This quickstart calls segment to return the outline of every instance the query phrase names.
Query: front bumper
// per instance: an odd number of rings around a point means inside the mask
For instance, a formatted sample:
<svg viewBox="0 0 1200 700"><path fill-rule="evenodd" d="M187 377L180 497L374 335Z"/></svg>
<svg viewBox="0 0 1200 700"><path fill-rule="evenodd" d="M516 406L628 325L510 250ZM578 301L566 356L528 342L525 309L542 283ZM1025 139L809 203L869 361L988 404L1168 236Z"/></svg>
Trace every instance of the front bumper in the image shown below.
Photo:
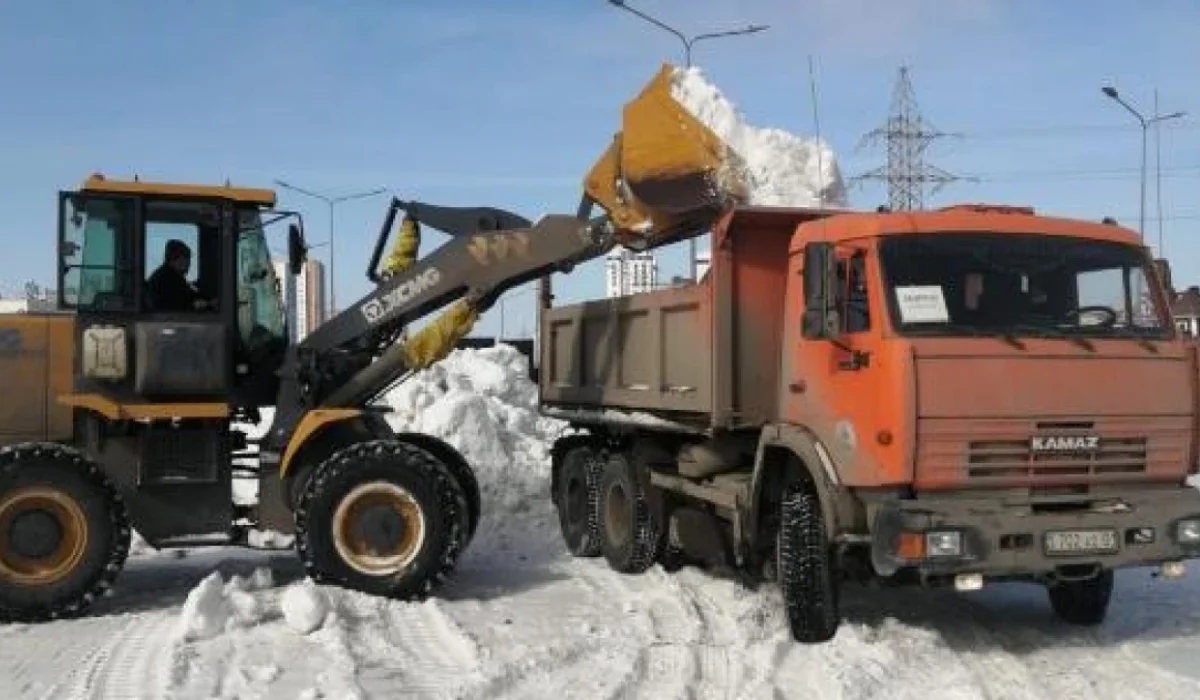
<svg viewBox="0 0 1200 700"><path fill-rule="evenodd" d="M961 495L924 497L910 500L892 500L878 504L872 520L871 559L877 574L889 576L905 569L936 576L975 573L997 578L1037 577L1079 566L1111 569L1160 564L1164 562L1200 557L1200 542L1181 544L1177 539L1176 522L1200 517L1200 490L1188 487L1130 491L1107 500L1119 502L1098 509L1062 511L1007 504L1001 499L968 498ZM1077 544L1112 544L1111 550L1052 552L1047 549L1047 533L1112 530L1111 542L1085 541L1073 534L1069 537ZM959 553L933 554L926 535L931 532L957 531L959 536L933 536L944 544L959 541Z"/></svg>

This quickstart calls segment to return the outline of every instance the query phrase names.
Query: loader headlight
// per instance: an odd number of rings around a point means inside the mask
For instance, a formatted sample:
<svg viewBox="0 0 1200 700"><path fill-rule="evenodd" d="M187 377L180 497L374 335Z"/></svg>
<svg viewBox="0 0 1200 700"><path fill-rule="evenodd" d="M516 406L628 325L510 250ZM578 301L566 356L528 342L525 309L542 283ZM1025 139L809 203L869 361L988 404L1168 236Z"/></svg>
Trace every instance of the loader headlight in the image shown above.
<svg viewBox="0 0 1200 700"><path fill-rule="evenodd" d="M962 555L962 533L957 530L935 530L925 532L926 555L931 558L944 557L956 557Z"/></svg>
<svg viewBox="0 0 1200 700"><path fill-rule="evenodd" d="M1188 518L1177 521L1175 525L1175 538L1178 543L1184 545L1200 545L1200 518Z"/></svg>

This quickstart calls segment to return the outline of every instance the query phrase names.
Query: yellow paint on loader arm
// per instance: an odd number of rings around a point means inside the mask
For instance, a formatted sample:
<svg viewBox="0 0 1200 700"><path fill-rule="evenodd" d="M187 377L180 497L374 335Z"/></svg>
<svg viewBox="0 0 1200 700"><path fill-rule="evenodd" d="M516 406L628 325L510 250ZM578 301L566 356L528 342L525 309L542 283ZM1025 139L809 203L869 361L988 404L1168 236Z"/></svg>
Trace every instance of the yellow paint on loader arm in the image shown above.
<svg viewBox="0 0 1200 700"><path fill-rule="evenodd" d="M381 273L383 277L388 277L408 269L416 260L420 242L420 225L410 217L406 215L402 221L395 245L385 260Z"/></svg>
<svg viewBox="0 0 1200 700"><path fill-rule="evenodd" d="M467 335L479 318L479 311L475 306L461 299L434 321L404 342L401 349L406 367L412 370L424 369L445 357L463 337Z"/></svg>

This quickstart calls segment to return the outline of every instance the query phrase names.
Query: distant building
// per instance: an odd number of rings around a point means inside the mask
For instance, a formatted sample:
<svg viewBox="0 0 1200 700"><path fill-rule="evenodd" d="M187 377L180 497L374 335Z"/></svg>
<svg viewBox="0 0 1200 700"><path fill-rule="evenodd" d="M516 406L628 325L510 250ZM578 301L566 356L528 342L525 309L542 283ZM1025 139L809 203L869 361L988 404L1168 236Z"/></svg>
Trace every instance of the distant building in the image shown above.
<svg viewBox="0 0 1200 700"><path fill-rule="evenodd" d="M711 251L706 250L704 251L699 251L696 256L696 282L703 280L711 265Z"/></svg>
<svg viewBox="0 0 1200 700"><path fill-rule="evenodd" d="M30 313L49 312L58 310L56 301L52 299L36 298L0 298L0 314Z"/></svg>
<svg viewBox="0 0 1200 700"><path fill-rule="evenodd" d="M327 320L323 263L310 258L305 264L300 274L293 277L289 273L286 262L281 260L274 261L275 272L280 281L282 297L291 341L298 342Z"/></svg>
<svg viewBox="0 0 1200 700"><path fill-rule="evenodd" d="M1192 286L1181 292L1174 293L1172 301L1172 312L1177 328L1186 335L1193 337L1200 336L1200 287Z"/></svg>
<svg viewBox="0 0 1200 700"><path fill-rule="evenodd" d="M652 291L657 285L657 265L652 252L647 251L635 252L618 246L606 256L606 296L610 298L642 293Z"/></svg>

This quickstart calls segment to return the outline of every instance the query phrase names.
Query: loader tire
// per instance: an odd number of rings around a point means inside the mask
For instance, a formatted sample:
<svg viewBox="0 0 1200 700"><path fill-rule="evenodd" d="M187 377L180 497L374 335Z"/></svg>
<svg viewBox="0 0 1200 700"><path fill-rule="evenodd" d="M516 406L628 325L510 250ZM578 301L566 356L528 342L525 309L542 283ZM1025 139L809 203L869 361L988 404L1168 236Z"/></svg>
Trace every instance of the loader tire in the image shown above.
<svg viewBox="0 0 1200 700"><path fill-rule="evenodd" d="M405 441L382 439L352 444L334 453L318 467L305 486L295 513L297 551L310 578L319 583L328 583L374 595L404 600L422 599L448 578L469 538L466 494L447 467L429 452Z"/></svg>
<svg viewBox="0 0 1200 700"><path fill-rule="evenodd" d="M1106 569L1092 579L1062 581L1049 585L1047 590L1053 611L1060 619L1070 624L1085 626L1095 626L1104 621L1110 603L1114 582L1114 572L1110 569Z"/></svg>
<svg viewBox="0 0 1200 700"><path fill-rule="evenodd" d="M840 625L839 599L832 554L819 498L813 489L803 484L789 486L780 505L780 523L777 533L777 573L792 637L797 642L811 644L826 642L834 637Z"/></svg>
<svg viewBox="0 0 1200 700"><path fill-rule="evenodd" d="M129 550L131 534L125 503L102 469L78 450L54 443L29 443L0 448L0 622L37 622L74 617L86 611L98 597L108 591L124 566Z"/></svg>
<svg viewBox="0 0 1200 700"><path fill-rule="evenodd" d="M575 557L596 557L601 553L602 537L600 518L600 482L604 467L600 454L591 445L581 445L571 449L563 456L556 484L554 499L558 512L561 534L569 552Z"/></svg>
<svg viewBox="0 0 1200 700"><path fill-rule="evenodd" d="M600 506L603 555L612 569L621 573L636 574L646 571L657 561L663 541L660 525L650 507L636 466L627 454L614 453L606 461L600 484Z"/></svg>

